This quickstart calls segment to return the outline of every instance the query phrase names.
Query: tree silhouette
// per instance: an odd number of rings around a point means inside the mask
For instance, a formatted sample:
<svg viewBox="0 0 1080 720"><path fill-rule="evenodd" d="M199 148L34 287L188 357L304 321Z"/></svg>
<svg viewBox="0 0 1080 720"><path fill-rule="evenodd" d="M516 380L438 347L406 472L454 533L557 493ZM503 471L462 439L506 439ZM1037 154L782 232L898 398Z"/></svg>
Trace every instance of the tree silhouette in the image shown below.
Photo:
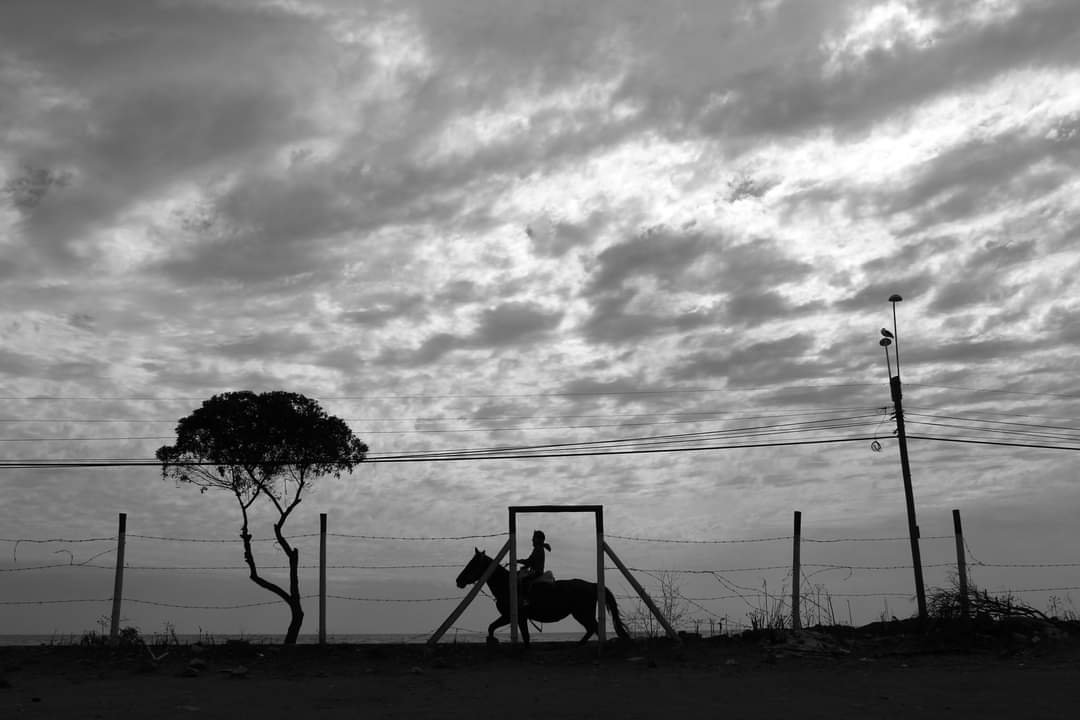
<svg viewBox="0 0 1080 720"><path fill-rule="evenodd" d="M234 494L242 514L241 538L251 581L284 599L291 611L291 619L284 643L295 644L304 617L298 579L299 550L291 546L283 532L284 525L312 481L325 475L339 476L364 460L368 449L339 418L327 414L317 402L299 394L277 391L262 393L239 391L214 395L188 416L178 421L176 445L159 447L155 455L162 464L163 477L198 486L203 493L216 488ZM289 590L260 576L251 548L252 537L249 531L249 510L259 497L272 504L278 515L273 527L277 543L289 559Z"/></svg>

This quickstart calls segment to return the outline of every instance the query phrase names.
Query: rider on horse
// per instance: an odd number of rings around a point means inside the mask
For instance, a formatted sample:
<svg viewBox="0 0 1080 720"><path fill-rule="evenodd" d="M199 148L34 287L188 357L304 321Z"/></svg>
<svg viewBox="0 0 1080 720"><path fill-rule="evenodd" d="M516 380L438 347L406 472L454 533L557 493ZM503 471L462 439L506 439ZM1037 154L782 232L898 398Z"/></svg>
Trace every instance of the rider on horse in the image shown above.
<svg viewBox="0 0 1080 720"><path fill-rule="evenodd" d="M523 572L518 576L522 590L523 604L528 605L528 596L531 585L545 572L545 550L550 551L552 547L546 541L544 531L536 530L532 537L533 550L529 557L517 561L522 567Z"/></svg>

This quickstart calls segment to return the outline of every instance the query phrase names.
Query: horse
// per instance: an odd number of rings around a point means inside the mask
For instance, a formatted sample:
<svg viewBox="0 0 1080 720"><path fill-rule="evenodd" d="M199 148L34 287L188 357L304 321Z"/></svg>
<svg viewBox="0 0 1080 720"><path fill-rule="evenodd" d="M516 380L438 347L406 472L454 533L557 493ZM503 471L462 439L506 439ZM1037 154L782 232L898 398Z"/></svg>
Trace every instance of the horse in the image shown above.
<svg viewBox="0 0 1080 720"><path fill-rule="evenodd" d="M597 584L580 579L570 579L551 582L534 582L529 591L529 603L525 604L522 592L518 597L518 623L525 647L529 644L528 620L549 623L573 616L587 631L577 644L583 646L598 630L596 607L598 597ZM494 634L495 630L510 623L510 571L499 564L485 584L494 597L500 616L488 626L487 642L492 645L498 642ZM456 578L457 587L464 588L478 581L493 561L485 552L475 548L475 554ZM610 589L606 589L606 602L616 633L620 639L631 640L630 635L622 621L615 598Z"/></svg>

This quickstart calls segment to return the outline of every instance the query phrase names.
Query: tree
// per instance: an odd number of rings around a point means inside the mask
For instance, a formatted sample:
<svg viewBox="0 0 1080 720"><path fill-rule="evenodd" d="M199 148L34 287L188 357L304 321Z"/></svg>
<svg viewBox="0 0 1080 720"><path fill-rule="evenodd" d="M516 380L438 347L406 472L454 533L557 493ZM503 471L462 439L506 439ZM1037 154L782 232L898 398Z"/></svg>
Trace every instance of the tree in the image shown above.
<svg viewBox="0 0 1080 720"><path fill-rule="evenodd" d="M277 391L262 393L239 391L214 395L188 416L178 421L176 445L159 447L155 455L161 463L163 477L198 486L202 494L212 489L230 491L238 502L242 517L241 534L245 561L252 581L283 599L291 610L291 619L284 643L295 644L303 619L298 573L299 550L292 547L283 532L287 519L300 502L303 491L317 478L328 475L338 477L364 460L368 449L341 419L327 414L317 402L299 394ZM260 576L252 550L252 537L249 531L249 510L261 497L278 512L273 528L277 544L289 559L289 590Z"/></svg>

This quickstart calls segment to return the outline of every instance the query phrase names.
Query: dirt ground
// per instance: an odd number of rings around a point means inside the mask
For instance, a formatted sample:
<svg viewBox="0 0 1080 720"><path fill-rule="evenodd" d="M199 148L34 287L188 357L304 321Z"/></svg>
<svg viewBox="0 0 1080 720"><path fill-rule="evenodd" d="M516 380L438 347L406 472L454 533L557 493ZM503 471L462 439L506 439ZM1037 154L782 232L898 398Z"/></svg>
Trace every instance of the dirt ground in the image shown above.
<svg viewBox="0 0 1080 720"><path fill-rule="evenodd" d="M681 647L667 642L608 644L601 655L597 648L538 642L526 653L505 643L495 648L472 644L440 645L433 649L412 645L348 645L281 647L240 644L113 649L58 646L0 647L0 718L264 718L486 718L495 715L524 719L539 718L810 718L1076 718L1080 701L1080 640L1076 635L1046 639L1012 633L1004 639L968 638L960 643L904 634L870 639L847 638L813 632L738 639L690 639ZM154 662L150 654L169 653Z"/></svg>

